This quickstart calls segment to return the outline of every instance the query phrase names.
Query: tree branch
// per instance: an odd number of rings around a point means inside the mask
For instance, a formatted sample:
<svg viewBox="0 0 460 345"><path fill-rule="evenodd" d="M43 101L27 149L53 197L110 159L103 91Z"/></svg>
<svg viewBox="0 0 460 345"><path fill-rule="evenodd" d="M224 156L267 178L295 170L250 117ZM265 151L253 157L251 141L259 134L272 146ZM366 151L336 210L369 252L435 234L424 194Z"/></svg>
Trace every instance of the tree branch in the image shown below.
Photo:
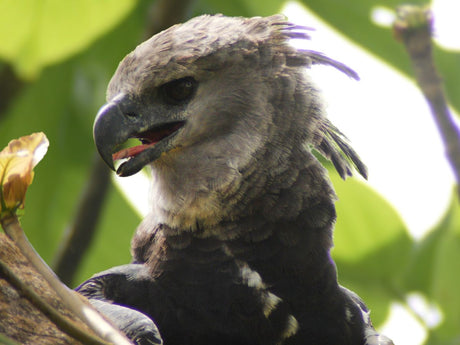
<svg viewBox="0 0 460 345"><path fill-rule="evenodd" d="M50 320L52 322L63 332L69 335L75 339L85 344L92 345L109 345L109 343L105 342L89 333L87 333L80 329L77 324L68 319L47 303L25 282L24 282L9 268L7 264L0 259L0 275L5 279L13 286Z"/></svg>
<svg viewBox="0 0 460 345"><path fill-rule="evenodd" d="M0 333L0 344L7 345L20 345L20 344L8 337Z"/></svg>
<svg viewBox="0 0 460 345"><path fill-rule="evenodd" d="M62 300L67 308L77 316L99 336L103 339L116 345L133 345L120 331L116 329L95 310L89 305L83 302L80 295L63 284L54 273L37 253L28 240L15 215L3 216L0 220L3 228L5 232L14 242L31 264L46 281L50 286Z"/></svg>
<svg viewBox="0 0 460 345"><path fill-rule="evenodd" d="M90 329L63 305L62 301L43 278L23 255L17 245L6 235L0 232L0 260L21 283L14 284L14 278L8 278L8 273L0 268L0 333L19 344L52 345L58 344L81 345L83 344L63 331L46 316L44 312L37 308L33 299L28 298L19 286L25 285L28 289L32 289L38 297L58 313L76 324L78 328L88 333L92 333ZM4 343L0 336L0 345Z"/></svg>
<svg viewBox="0 0 460 345"><path fill-rule="evenodd" d="M456 178L458 193L460 196L460 133L449 109L443 87L442 80L437 72L433 58L432 49L432 19L431 14L427 9L416 6L408 5L397 8L397 18L394 24L394 29L397 37L403 42L411 60L417 82L425 97L428 103L444 144L446 155Z"/></svg>
<svg viewBox="0 0 460 345"><path fill-rule="evenodd" d="M163 30L168 28L173 25L181 22L190 17L191 9L195 0L157 0L151 7L149 11L149 15L146 29L144 37L146 39Z"/></svg>

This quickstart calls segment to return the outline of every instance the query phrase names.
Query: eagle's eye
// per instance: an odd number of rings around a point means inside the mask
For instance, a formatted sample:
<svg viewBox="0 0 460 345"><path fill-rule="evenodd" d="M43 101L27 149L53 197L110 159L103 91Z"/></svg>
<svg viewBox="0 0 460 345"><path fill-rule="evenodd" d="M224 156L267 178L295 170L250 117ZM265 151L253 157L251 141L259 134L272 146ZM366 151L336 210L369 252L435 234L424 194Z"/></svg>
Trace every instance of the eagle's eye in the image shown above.
<svg viewBox="0 0 460 345"><path fill-rule="evenodd" d="M160 88L160 91L164 98L167 103L175 105L184 103L190 100L194 94L197 84L196 80L191 77L187 77L179 79L163 84Z"/></svg>

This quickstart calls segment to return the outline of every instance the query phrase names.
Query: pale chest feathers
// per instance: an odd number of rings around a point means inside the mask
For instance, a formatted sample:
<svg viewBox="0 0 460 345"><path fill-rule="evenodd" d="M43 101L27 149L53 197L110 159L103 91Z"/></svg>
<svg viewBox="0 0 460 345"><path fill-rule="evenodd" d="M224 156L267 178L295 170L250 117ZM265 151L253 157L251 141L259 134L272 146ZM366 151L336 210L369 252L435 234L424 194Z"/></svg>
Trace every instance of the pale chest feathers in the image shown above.
<svg viewBox="0 0 460 345"><path fill-rule="evenodd" d="M276 159L263 160L264 166L259 164L262 160L256 158L244 168L238 168L234 161L219 159L211 159L205 162L193 159L193 155L183 155L181 160L168 161L163 159L156 163L152 170L151 200L152 210L148 220L151 225L162 224L167 226L169 235L176 235L180 232L190 231L199 237L213 236L222 240L228 240L239 236L241 232L250 232L264 226L258 223L291 222L310 207L315 207L321 199L328 204L333 202L334 194L325 176L324 168L305 150L293 150L290 157L281 159L279 154ZM310 222L317 221L319 216L317 211Z"/></svg>
<svg viewBox="0 0 460 345"><path fill-rule="evenodd" d="M228 166L227 167L207 176L205 171L198 172L192 176L191 171L171 174L161 170L152 170L153 177L151 187L152 220L157 224L166 224L173 234L175 229L182 231L188 229L193 232L199 227L210 229L231 214L232 205L238 201L237 193L241 183L241 174L236 170ZM203 236L216 235L210 232Z"/></svg>
<svg viewBox="0 0 460 345"><path fill-rule="evenodd" d="M234 133L223 135L214 140L187 144L182 147L164 154L151 165L152 178L150 195L151 197L152 213L156 224L164 224L171 228L196 230L197 226L211 228L223 219L232 217L233 206L247 196L244 194L247 181L248 165L252 170L258 167L255 151L259 150L263 145L266 138L262 139L257 133L253 135L242 135L248 131L239 130Z"/></svg>

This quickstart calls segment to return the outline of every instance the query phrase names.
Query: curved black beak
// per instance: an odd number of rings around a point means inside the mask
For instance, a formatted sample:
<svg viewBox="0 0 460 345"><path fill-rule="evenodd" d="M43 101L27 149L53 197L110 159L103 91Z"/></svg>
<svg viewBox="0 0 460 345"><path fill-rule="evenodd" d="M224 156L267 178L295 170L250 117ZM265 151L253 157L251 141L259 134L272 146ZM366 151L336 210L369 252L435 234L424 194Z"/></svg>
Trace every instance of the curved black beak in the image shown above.
<svg viewBox="0 0 460 345"><path fill-rule="evenodd" d="M126 141L132 133L131 132L126 125L126 119L121 110L116 102L109 102L100 109L96 117L93 128L93 135L97 150L106 164L113 170L115 171L112 155L116 146Z"/></svg>
<svg viewBox="0 0 460 345"><path fill-rule="evenodd" d="M115 170L113 155L117 147L124 143L130 138L136 138L148 140L149 135L156 135L156 140L150 144L146 145L140 145L138 152L132 154L128 160L119 166L116 172L121 176L128 176L136 173L148 164L159 158L163 152L170 150L173 146L173 139L177 133L178 129L183 125L184 121L172 121L164 118L161 114L149 113L149 116L143 116L141 112L142 106L134 100L125 95L120 95L115 98L103 106L99 111L96 117L93 129L94 140L98 151L105 163L113 170Z"/></svg>

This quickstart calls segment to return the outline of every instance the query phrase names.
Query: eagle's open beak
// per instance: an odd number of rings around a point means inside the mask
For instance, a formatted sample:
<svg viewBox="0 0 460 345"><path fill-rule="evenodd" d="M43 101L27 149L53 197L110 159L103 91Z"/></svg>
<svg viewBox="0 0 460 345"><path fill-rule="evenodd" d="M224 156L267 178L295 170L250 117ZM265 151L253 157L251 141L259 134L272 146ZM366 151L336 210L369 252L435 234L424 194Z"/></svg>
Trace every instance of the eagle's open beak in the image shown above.
<svg viewBox="0 0 460 345"><path fill-rule="evenodd" d="M137 109L137 103L127 96L121 95L103 106L99 111L95 120L93 131L94 138L97 149L102 158L111 169L115 171L114 160L127 159L127 161L121 164L116 171L119 176L129 176L135 174L145 166L159 158L163 152L170 150L174 147L173 140L178 131L185 123L185 121L169 121L163 117L153 114L144 114ZM141 141L141 145L118 150L119 146L131 138L136 138Z"/></svg>

